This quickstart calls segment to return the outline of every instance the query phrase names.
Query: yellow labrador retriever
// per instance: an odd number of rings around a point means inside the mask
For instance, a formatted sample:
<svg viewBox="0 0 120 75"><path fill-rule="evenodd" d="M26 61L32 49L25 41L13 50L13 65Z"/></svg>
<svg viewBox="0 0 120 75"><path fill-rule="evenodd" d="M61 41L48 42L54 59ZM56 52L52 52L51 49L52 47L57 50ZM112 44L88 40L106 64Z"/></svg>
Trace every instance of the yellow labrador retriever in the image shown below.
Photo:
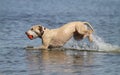
<svg viewBox="0 0 120 75"><path fill-rule="evenodd" d="M68 23L59 28L55 29L49 29L44 27L40 25L36 25L31 27L27 32L25 32L29 39L33 40L34 39L38 37L42 39L42 47L41 45L40 49L47 49L53 47L60 47L64 45L67 41L73 37L74 37L75 40L82 40L83 38L88 37L89 41L91 42L93 41L92 36L93 31L94 31L92 26L87 22L72 22Z"/></svg>

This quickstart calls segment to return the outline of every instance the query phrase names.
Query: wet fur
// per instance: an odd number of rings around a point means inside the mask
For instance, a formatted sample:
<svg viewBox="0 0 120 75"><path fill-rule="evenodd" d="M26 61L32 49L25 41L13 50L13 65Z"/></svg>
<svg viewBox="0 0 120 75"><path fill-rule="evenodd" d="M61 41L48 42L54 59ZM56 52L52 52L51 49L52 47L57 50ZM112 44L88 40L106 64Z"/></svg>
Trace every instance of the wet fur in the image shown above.
<svg viewBox="0 0 120 75"><path fill-rule="evenodd" d="M53 47L60 47L64 45L71 37L75 37L73 38L78 41L84 39L85 37L89 37L88 38L91 43L93 41L92 37L93 29L91 25L87 22L72 22L68 23L59 28L55 29L49 29L44 27L40 25L36 25L32 27L31 28L29 31L34 31L38 36L39 37L42 39L42 47L41 45L40 49L45 49ZM32 35L31 33L27 32L27 33Z"/></svg>

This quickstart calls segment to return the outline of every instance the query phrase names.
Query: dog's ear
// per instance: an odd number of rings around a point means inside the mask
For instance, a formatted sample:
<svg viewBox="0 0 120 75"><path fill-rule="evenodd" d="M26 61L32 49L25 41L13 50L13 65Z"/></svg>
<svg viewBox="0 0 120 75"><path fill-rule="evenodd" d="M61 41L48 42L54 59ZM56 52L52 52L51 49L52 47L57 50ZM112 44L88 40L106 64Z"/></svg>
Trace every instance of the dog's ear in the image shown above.
<svg viewBox="0 0 120 75"><path fill-rule="evenodd" d="M46 28L42 26L39 26L39 28L40 32L45 30Z"/></svg>
<svg viewBox="0 0 120 75"><path fill-rule="evenodd" d="M42 26L38 26L39 28L39 30L40 32L44 30L43 29Z"/></svg>

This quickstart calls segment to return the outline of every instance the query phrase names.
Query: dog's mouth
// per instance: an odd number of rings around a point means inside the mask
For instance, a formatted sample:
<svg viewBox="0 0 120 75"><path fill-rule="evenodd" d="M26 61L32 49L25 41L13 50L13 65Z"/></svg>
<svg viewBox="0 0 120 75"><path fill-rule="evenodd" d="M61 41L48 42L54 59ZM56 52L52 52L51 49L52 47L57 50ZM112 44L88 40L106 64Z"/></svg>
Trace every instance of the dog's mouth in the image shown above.
<svg viewBox="0 0 120 75"><path fill-rule="evenodd" d="M30 40L33 40L33 35L29 35L26 31L25 33Z"/></svg>
<svg viewBox="0 0 120 75"><path fill-rule="evenodd" d="M30 40L34 39L33 38L33 35L27 35Z"/></svg>

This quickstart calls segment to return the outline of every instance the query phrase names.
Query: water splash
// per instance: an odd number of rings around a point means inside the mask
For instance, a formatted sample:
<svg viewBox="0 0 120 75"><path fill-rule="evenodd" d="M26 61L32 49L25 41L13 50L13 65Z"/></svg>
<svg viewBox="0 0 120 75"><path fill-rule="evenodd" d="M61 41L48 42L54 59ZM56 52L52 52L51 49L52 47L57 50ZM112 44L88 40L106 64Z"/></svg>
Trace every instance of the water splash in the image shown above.
<svg viewBox="0 0 120 75"><path fill-rule="evenodd" d="M75 39L73 38L69 40L64 46L65 48L69 48L83 50L98 50L98 46L94 43L96 42L90 43L87 38L80 41L73 40Z"/></svg>
<svg viewBox="0 0 120 75"><path fill-rule="evenodd" d="M101 51L112 51L120 49L120 47L116 45L113 45L109 43L106 43L103 39L96 35L93 35L93 39L95 44L96 44L97 47L98 45L98 50Z"/></svg>
<svg viewBox="0 0 120 75"><path fill-rule="evenodd" d="M94 42L92 43L89 42L87 38L80 41L77 41L72 38L72 39L67 42L67 45L66 43L64 47L69 48L79 49L82 50L88 50L101 51L120 51L120 47L116 45L113 45L109 43L107 43L100 37L95 34L94 33L93 38Z"/></svg>

